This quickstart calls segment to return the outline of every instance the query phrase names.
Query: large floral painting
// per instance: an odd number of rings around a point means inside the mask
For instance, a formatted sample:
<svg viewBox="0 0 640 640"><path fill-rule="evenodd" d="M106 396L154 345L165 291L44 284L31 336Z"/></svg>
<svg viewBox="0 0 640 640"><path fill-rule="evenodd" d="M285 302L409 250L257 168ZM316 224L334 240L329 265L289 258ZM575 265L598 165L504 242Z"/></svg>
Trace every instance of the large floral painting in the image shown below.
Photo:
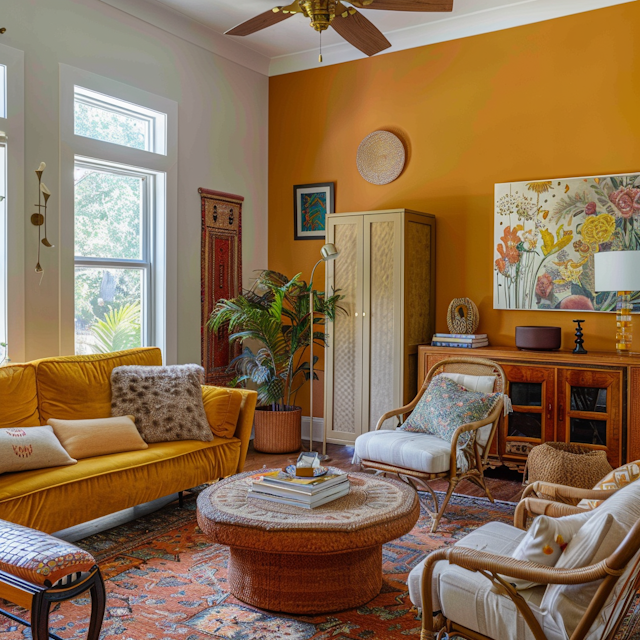
<svg viewBox="0 0 640 640"><path fill-rule="evenodd" d="M496 184L495 196L494 308L507 309L615 311L616 292L596 292L594 288L594 254L601 251L640 250L640 173L623 175ZM635 311L640 313L640 292L632 295Z"/></svg>

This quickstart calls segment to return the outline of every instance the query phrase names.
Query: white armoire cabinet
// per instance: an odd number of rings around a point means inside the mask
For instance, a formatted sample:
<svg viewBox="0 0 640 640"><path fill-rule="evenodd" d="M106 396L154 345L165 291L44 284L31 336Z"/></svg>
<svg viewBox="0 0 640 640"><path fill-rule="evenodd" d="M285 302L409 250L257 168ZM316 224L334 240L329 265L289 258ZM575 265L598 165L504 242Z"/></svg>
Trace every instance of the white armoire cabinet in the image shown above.
<svg viewBox="0 0 640 640"><path fill-rule="evenodd" d="M327 324L328 344L325 353L325 428L328 442L350 444L359 435L375 428L379 419L385 412L401 406L415 397L417 390L418 362L418 345L430 342L434 329L435 219L433 215L405 209L333 214L327 216L327 241L335 244L340 253L339 258L326 264L326 291L339 290L344 297L340 304L348 313L338 313L335 322Z"/></svg>

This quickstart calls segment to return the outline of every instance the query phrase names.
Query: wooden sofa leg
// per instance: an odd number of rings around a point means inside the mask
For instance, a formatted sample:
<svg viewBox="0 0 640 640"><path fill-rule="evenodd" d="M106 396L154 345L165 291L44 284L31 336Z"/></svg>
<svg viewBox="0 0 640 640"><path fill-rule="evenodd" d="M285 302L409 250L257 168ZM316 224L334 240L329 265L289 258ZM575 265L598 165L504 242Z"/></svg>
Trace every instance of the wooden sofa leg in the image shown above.
<svg viewBox="0 0 640 640"><path fill-rule="evenodd" d="M184 506L184 493L185 492L182 491L178 492L178 496L179 508L183 508Z"/></svg>

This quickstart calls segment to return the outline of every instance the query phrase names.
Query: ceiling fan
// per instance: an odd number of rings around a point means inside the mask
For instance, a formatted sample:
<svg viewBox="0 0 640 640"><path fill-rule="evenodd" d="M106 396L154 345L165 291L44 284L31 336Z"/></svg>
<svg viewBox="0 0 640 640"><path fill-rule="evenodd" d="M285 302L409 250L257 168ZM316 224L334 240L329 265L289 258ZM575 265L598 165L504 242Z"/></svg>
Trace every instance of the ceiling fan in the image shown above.
<svg viewBox="0 0 640 640"><path fill-rule="evenodd" d="M452 12L454 0L294 0L291 4L274 8L246 21L226 32L227 35L246 36L276 24L296 14L302 14L309 19L312 27L320 33L330 27L351 44L370 57L390 47L390 43L379 29L356 9L368 9L392 11L435 12Z"/></svg>

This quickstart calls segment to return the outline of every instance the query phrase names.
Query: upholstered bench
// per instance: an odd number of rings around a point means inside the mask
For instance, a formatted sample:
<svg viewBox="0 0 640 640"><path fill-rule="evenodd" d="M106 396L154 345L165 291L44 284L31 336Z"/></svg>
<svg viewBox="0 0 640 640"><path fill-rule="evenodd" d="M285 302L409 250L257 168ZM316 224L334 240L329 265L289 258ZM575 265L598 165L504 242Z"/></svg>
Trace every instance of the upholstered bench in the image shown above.
<svg viewBox="0 0 640 640"><path fill-rule="evenodd" d="M98 640L105 610L105 588L99 568L91 554L73 545L42 532L5 521L0 521L0 597L31 611L31 623L1 608L0 613L17 622L31 627L33 640L58 640L58 636L49 632L49 612L51 604L72 599L85 592L90 591L92 606L89 628L87 636L88 640Z"/></svg>

